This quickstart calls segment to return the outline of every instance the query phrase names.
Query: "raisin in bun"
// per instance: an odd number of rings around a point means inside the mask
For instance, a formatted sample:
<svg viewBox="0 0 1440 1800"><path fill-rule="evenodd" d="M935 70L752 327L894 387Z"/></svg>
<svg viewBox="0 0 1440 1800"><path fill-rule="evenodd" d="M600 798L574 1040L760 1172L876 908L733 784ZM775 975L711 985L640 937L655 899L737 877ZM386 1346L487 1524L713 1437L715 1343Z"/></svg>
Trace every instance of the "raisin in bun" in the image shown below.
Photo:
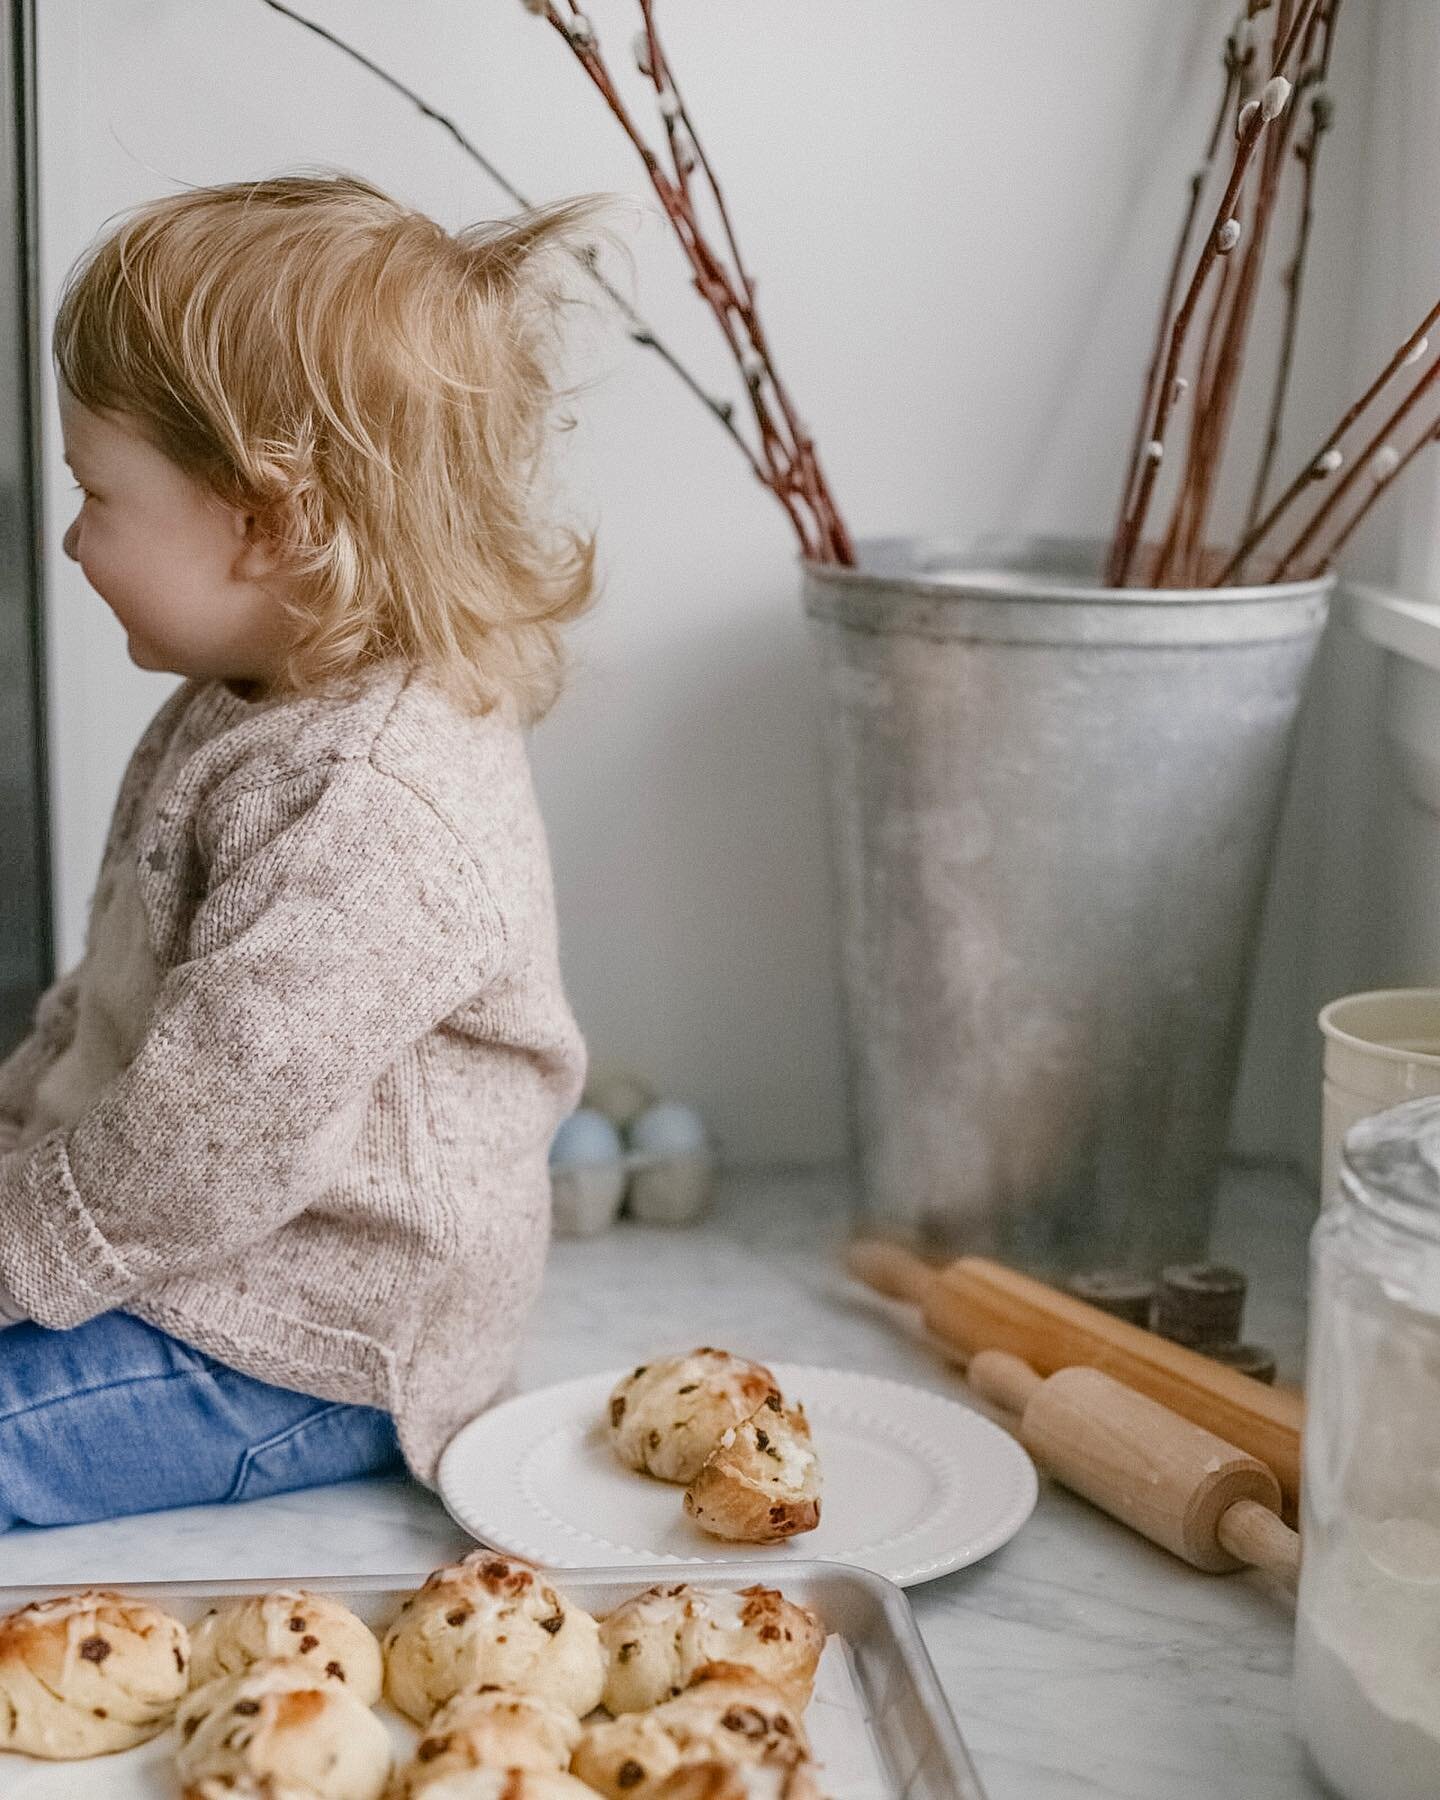
<svg viewBox="0 0 1440 1800"><path fill-rule="evenodd" d="M753 1412L777 1385L771 1372L762 1365L713 1348L700 1348L690 1353L642 1365L617 1384L609 1399L608 1424L612 1446L626 1466L684 1486L694 1479L725 1431Z"/></svg>
<svg viewBox="0 0 1440 1800"><path fill-rule="evenodd" d="M383 1672L380 1647L373 1633L347 1608L334 1599L297 1590L277 1590L264 1595L240 1599L208 1612L192 1631L191 1686L198 1687L222 1675L240 1673L257 1661L294 1658L346 1683L367 1707L380 1698Z"/></svg>
<svg viewBox="0 0 1440 1800"><path fill-rule="evenodd" d="M740 1765L712 1761L681 1767L664 1780L655 1791L655 1800L824 1800L810 1766L801 1763L792 1767Z"/></svg>
<svg viewBox="0 0 1440 1800"><path fill-rule="evenodd" d="M412 1764L399 1775L395 1800L409 1800L410 1796L427 1790L440 1775L482 1767L558 1771L565 1771L582 1730L578 1718L569 1709L532 1695L488 1684L464 1689L435 1713L417 1747Z"/></svg>
<svg viewBox="0 0 1440 1800"><path fill-rule="evenodd" d="M679 1694L702 1665L715 1662L745 1665L786 1693L801 1707L807 1704L826 1634L814 1614L786 1600L777 1590L756 1586L740 1591L713 1591L683 1584L654 1587L611 1612L601 1623L601 1638L609 1660L603 1704L613 1715L642 1710Z"/></svg>
<svg viewBox="0 0 1440 1800"><path fill-rule="evenodd" d="M423 1796L423 1800L595 1800L594 1790L567 1773L516 1768L485 1767L439 1774L435 1779L405 1790L406 1795Z"/></svg>
<svg viewBox="0 0 1440 1800"><path fill-rule="evenodd" d="M257 1785L263 1795L266 1782L283 1793L293 1790L308 1800L379 1800L387 1787L391 1764L390 1740L384 1725L347 1686L298 1660L278 1659L254 1663L242 1673L221 1677L192 1692L179 1709L176 1765L186 1796L202 1793L207 1782L219 1793Z"/></svg>
<svg viewBox="0 0 1440 1800"><path fill-rule="evenodd" d="M491 1683L517 1689L555 1703L582 1717L597 1705L604 1687L605 1659L595 1619L560 1596L532 1567L483 1549L432 1573L422 1588L408 1600L384 1638L387 1696L397 1709L423 1727L439 1707L467 1686Z"/></svg>
<svg viewBox="0 0 1440 1800"><path fill-rule="evenodd" d="M571 1769L581 1780L613 1800L652 1800L663 1781L687 1764L713 1762L793 1767L808 1760L809 1751L799 1709L786 1695L746 1667L714 1663L700 1669L682 1694L647 1710L587 1727L572 1759Z"/></svg>
<svg viewBox="0 0 1440 1800"><path fill-rule="evenodd" d="M32 1604L0 1619L0 1748L54 1760L69 1760L124 1750L154 1737L170 1723L188 1681L189 1641L184 1625L154 1607L109 1590L88 1590Z"/></svg>
<svg viewBox="0 0 1440 1800"><path fill-rule="evenodd" d="M820 1520L819 1464L802 1407L786 1408L778 1394L771 1394L757 1412L726 1433L684 1495L685 1510L706 1533L728 1540L759 1543L779 1541L815 1529Z"/></svg>

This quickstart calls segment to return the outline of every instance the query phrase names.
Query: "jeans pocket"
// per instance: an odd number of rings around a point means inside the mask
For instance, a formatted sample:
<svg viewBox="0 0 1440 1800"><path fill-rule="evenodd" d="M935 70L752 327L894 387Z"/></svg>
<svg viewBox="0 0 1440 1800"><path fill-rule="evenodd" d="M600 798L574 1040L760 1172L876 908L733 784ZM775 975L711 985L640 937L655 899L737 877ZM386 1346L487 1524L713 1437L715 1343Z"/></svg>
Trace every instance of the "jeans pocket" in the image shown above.
<svg viewBox="0 0 1440 1800"><path fill-rule="evenodd" d="M402 1460L392 1417L376 1409L343 1403L325 1403L275 1434L247 1448L226 1502L238 1502L346 1480L399 1467Z"/></svg>

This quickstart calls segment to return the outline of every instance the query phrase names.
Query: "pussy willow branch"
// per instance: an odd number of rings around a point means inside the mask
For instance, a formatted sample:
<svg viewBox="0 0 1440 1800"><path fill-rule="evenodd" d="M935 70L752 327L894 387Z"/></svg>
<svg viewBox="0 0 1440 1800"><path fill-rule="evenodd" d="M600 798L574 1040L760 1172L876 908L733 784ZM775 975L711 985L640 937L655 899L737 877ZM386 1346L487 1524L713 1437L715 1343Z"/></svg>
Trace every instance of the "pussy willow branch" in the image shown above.
<svg viewBox="0 0 1440 1800"><path fill-rule="evenodd" d="M1440 305L1432 310L1262 517L1292 380L1298 313L1314 219L1315 169L1320 143L1334 116L1327 89L1340 0L1274 0L1275 67L1300 40L1294 88L1250 166L1259 169L1258 184L1242 184L1231 231L1234 260L1226 263L1201 333L1193 380L1169 386L1172 407L1183 389L1191 395L1189 431L1169 525L1144 573L1159 586L1176 581L1192 587L1209 578L1207 531L1233 411L1240 394L1244 357L1258 297L1266 239L1278 214L1279 193L1292 153L1301 169L1293 255L1283 279L1284 307L1273 389L1265 416L1265 435L1239 546L1213 581L1216 586L1245 577L1246 564L1284 520L1292 538L1280 555L1267 558L1265 580L1311 579L1330 565L1377 502L1426 447L1440 440L1440 423L1432 418L1401 454L1400 431L1440 379L1440 361L1418 377L1353 457L1341 446L1402 368L1420 362L1440 315ZM1304 523L1290 524L1299 501L1320 482L1330 483ZM1255 123L1256 114L1242 106L1236 129L1243 154L1246 122ZM1165 443L1151 440L1151 487ZM1243 26L1267 8L1250 3ZM1142 548L1143 525L1129 549L1134 556ZM1164 397L1153 377L1157 417ZM1124 521L1133 526L1138 492ZM1351 465L1342 479L1331 481L1349 457ZM1200 312L1198 305L1190 322L1193 337Z"/></svg>
<svg viewBox="0 0 1440 1800"><path fill-rule="evenodd" d="M1207 280L1218 258L1234 248L1234 238L1227 242L1224 233L1233 216L1249 165L1268 123L1265 105L1256 101L1239 135L1232 171L1188 289L1171 327L1169 351L1154 399L1153 421L1143 455L1143 466L1135 497L1113 546L1107 575L1112 585L1123 586L1129 581L1136 553L1140 547L1165 448L1166 433L1176 398L1176 386L1189 329ZM1302 0L1290 21L1273 62L1270 83L1285 77L1304 31L1321 0Z"/></svg>
<svg viewBox="0 0 1440 1800"><path fill-rule="evenodd" d="M694 284L715 314L727 344L745 374L761 435L761 455L765 465L758 477L778 495L793 523L808 557L817 552L800 505L780 482L780 469L776 451L778 435L762 395L757 395L758 379L744 366L744 352L729 315L733 294L728 275L711 255L696 227L692 210L685 202L678 179L673 181L640 133L611 78L588 23L580 30L584 15L574 6L569 24L548 4L531 5L529 9L559 31L602 96L636 149L692 267Z"/></svg>
<svg viewBox="0 0 1440 1800"><path fill-rule="evenodd" d="M1165 350L1166 326L1172 314L1202 197L1213 169L1220 142L1231 115L1231 104L1240 78L1243 55L1253 56L1253 45L1241 50L1234 32L1227 35L1223 59L1223 82L1221 96L1210 138L1201 164L1189 177L1189 197L1169 268L1125 473L1113 537L1118 537L1132 503L1146 437L1146 428L1153 411L1155 388Z"/></svg>
<svg viewBox="0 0 1440 1800"><path fill-rule="evenodd" d="M1371 467L1376 455L1440 376L1440 358L1437 358L1383 425L1376 431L1349 471L1333 488L1291 545L1281 556L1273 576L1276 581L1282 580L1294 564L1303 558L1341 501L1364 472Z"/></svg>
<svg viewBox="0 0 1440 1800"><path fill-rule="evenodd" d="M1193 587L1202 579L1209 517L1239 386L1249 332L1258 294L1282 172L1289 154L1295 119L1292 96L1290 102L1269 127L1260 159L1260 175L1240 249L1237 272L1224 316L1212 374L1203 394L1203 425L1198 437L1198 453L1187 468L1182 486L1186 513L1182 544L1181 580ZM1308 32L1299 67L1303 78L1305 49L1311 48ZM1286 18L1282 12L1276 31L1284 31ZM1166 580L1168 569L1156 578Z"/></svg>
<svg viewBox="0 0 1440 1800"><path fill-rule="evenodd" d="M1184 471L1172 503L1170 524L1161 538L1156 556L1144 579L1152 585L1163 585L1173 564L1189 518L1193 489L1188 474L1202 454L1204 438L1211 416L1207 407L1207 396L1212 391L1217 371L1222 334L1221 329L1234 283L1237 264L1233 256L1226 256L1221 263L1191 377L1187 385L1188 417L1186 426Z"/></svg>
<svg viewBox="0 0 1440 1800"><path fill-rule="evenodd" d="M1223 329L1235 283L1237 258L1227 253L1220 262L1218 278L1190 381L1178 376L1176 386L1187 385L1188 415L1183 472L1172 501L1171 518L1145 579L1155 586L1166 582L1182 543L1187 543L1196 494L1194 470L1203 460L1213 417L1209 406L1220 365ZM1256 20L1270 0L1247 0L1245 11L1227 40L1227 57L1234 59L1234 117L1222 116L1221 125L1231 124L1256 93L1259 29ZM1248 234L1242 189L1233 215L1242 233ZM1168 307L1158 323L1162 340L1169 315Z"/></svg>
<svg viewBox="0 0 1440 1800"><path fill-rule="evenodd" d="M1188 551L1200 490L1196 472L1204 467L1215 418L1214 402L1222 376L1227 328L1244 268L1244 258L1229 254L1223 260L1197 358L1190 393L1190 414L1185 460L1172 504L1171 524L1164 535L1156 564L1146 579L1154 585L1166 584L1180 557ZM1253 233L1253 225L1246 216L1243 193L1233 215L1242 230L1242 243Z"/></svg>
<svg viewBox="0 0 1440 1800"><path fill-rule="evenodd" d="M1284 277L1285 311L1280 352L1262 456L1247 512L1244 534L1248 536L1259 520L1279 449L1292 372L1305 273L1313 228L1315 183L1320 143L1333 122L1333 105L1327 89L1331 63L1335 23L1342 0L1333 0L1323 16L1323 39L1318 63L1302 77L1293 103L1297 110L1305 102L1307 90L1310 121L1307 134L1294 150L1303 170L1294 255Z"/></svg>
<svg viewBox="0 0 1440 1800"><path fill-rule="evenodd" d="M798 440L804 437L768 355L755 308L755 280L746 268L726 200L671 65L660 42L652 0L639 0L643 22L643 52L637 48L639 67L655 89L670 148L672 162L684 202L693 208L689 184L692 154L704 175L723 227L746 308L748 331L770 371L777 398ZM761 395L754 407L771 480L779 476L776 454L785 452ZM711 266L722 282L721 304L740 304L734 286L725 282L723 267L712 257ZM821 481L812 501L820 513L830 508L829 498ZM740 354L723 318L720 323L733 354ZM696 254L709 252L702 235L695 232ZM831 521L843 536L844 528L836 517Z"/></svg>
<svg viewBox="0 0 1440 1800"><path fill-rule="evenodd" d="M739 295L731 288L734 303L744 318L751 341L769 372L776 397L802 455L810 445L771 359L755 305L756 282L746 268L726 200L669 61L661 45L652 0L639 0L644 26L645 55L640 66L656 90L684 200L690 204L686 150L691 151L703 171L726 236L739 285ZM831 504L822 480L813 484L812 503L823 519ZM829 521L843 533L844 527L836 517ZM667 89L675 104L665 105ZM766 408L762 429L769 418ZM676 123L685 133L682 139Z"/></svg>
<svg viewBox="0 0 1440 1800"><path fill-rule="evenodd" d="M1387 471L1375 479L1372 489L1316 562L1311 572L1316 575L1332 564L1372 507L1424 449L1440 440L1440 424L1432 424L1426 428L1404 454L1396 458Z"/></svg>
<svg viewBox="0 0 1440 1800"><path fill-rule="evenodd" d="M263 5L326 41L414 105L421 114L442 128L462 150L518 208L530 209L534 205L466 135L454 119L427 102L423 97L341 37L278 0L260 0ZM655 353L719 422L746 457L758 479L765 480L764 471L734 423L731 402L711 396L618 289L614 287L583 251L570 253L622 316L632 342Z"/></svg>
<svg viewBox="0 0 1440 1800"><path fill-rule="evenodd" d="M1181 277L1190 251L1195 221L1215 168L1220 143L1233 116L1232 107L1250 85L1255 57L1255 39L1249 21L1263 0L1247 0L1246 11L1226 37L1221 61L1223 78L1220 98L1202 162L1190 177L1188 201L1173 253L1156 322L1155 334L1121 490L1118 515L1111 536L1111 563L1134 502L1137 483L1143 468L1142 454L1147 443L1147 431L1155 406L1155 397ZM1192 405L1190 412L1190 434L1192 441L1198 420Z"/></svg>
<svg viewBox="0 0 1440 1800"><path fill-rule="evenodd" d="M1190 583L1190 564L1202 539L1210 488L1210 476L1219 455L1226 421L1226 394L1233 383L1237 325L1247 314L1254 274L1253 245L1263 228L1263 205L1257 201L1249 214L1237 209L1236 217L1242 221L1247 241L1245 256L1229 258L1213 317L1214 336L1196 384L1195 427L1191 440L1193 448L1182 475L1174 507L1178 525L1166 537L1168 553L1154 577L1157 584L1166 583L1177 568L1179 581Z"/></svg>
<svg viewBox="0 0 1440 1800"><path fill-rule="evenodd" d="M753 301L755 284L746 272L727 204L690 113L672 66L664 56L654 22L653 0L640 0L649 54L650 77L660 93L666 84L675 97L680 121L684 124L700 166L706 177L729 244L736 268L742 279L747 297Z"/></svg>
<svg viewBox="0 0 1440 1800"><path fill-rule="evenodd" d="M1176 398L1176 385L1190 324L1212 267L1222 252L1219 247L1222 227L1232 218L1238 193L1265 123L1258 111L1246 127L1222 201L1171 331L1169 349L1155 401L1155 408L1140 481L1133 505L1117 539L1110 572L1111 585L1123 586L1127 583L1135 554L1143 533L1165 445L1165 437Z"/></svg>
<svg viewBox="0 0 1440 1800"><path fill-rule="evenodd" d="M805 463L813 502L832 534L842 541L846 553L839 560L854 561L847 532L834 507L816 458L812 439L797 416L774 364L755 301L756 281L746 269L726 200L671 65L661 47L654 17L654 0L639 0L644 21L650 77L661 97L667 84L690 144L709 185L743 291L745 314L751 337L771 375L777 398ZM667 111L661 107L673 144L675 127ZM684 158L677 155L677 166L684 177Z"/></svg>
<svg viewBox="0 0 1440 1800"><path fill-rule="evenodd" d="M1281 175L1289 152L1295 117L1292 98L1270 127L1264 143L1258 189L1253 200L1231 298L1220 337L1213 374L1203 398L1205 417L1201 453L1189 474L1190 488L1184 547L1183 578L1188 586L1197 584L1202 575L1210 510L1228 435L1266 255ZM1287 28L1289 13L1283 7L1277 18L1277 35ZM1302 47L1300 71L1304 71L1304 51Z"/></svg>
<svg viewBox="0 0 1440 1800"><path fill-rule="evenodd" d="M1351 405L1315 453L1307 461L1256 527L1249 533L1216 579L1215 585L1224 585L1234 580L1241 567L1301 494L1317 480L1327 478L1327 459L1336 454L1343 439L1402 367L1414 362L1422 355L1430 332L1440 320L1440 302L1436 303L1361 397Z"/></svg>
<svg viewBox="0 0 1440 1800"><path fill-rule="evenodd" d="M644 47L641 67L660 99L673 173L667 171L638 128L616 87L593 28L576 0L569 0L566 15L550 0L524 0L528 9L559 33L602 96L636 150L691 267L694 285L712 310L728 347L740 368L760 434L764 472L759 476L783 504L795 527L807 560L853 564L853 545L825 481L812 439L796 415L779 375L754 300L755 282L744 271L713 167L702 165L718 203L736 265L733 275L709 241L695 210L688 179L687 152L697 141L670 74L650 0L641 0ZM685 138L675 128L677 119L685 124ZM676 109L671 119L666 101Z"/></svg>

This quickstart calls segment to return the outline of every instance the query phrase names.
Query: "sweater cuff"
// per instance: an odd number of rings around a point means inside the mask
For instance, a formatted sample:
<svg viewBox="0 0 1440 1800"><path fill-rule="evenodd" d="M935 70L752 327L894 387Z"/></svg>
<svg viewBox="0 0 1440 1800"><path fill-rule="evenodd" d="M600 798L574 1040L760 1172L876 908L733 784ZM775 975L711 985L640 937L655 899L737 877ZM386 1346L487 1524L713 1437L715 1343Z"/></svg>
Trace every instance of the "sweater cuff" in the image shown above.
<svg viewBox="0 0 1440 1800"><path fill-rule="evenodd" d="M69 1329L113 1308L140 1286L96 1226L77 1191L70 1168L64 1127L59 1127L25 1150L0 1160L0 1287L28 1318L53 1329Z"/></svg>

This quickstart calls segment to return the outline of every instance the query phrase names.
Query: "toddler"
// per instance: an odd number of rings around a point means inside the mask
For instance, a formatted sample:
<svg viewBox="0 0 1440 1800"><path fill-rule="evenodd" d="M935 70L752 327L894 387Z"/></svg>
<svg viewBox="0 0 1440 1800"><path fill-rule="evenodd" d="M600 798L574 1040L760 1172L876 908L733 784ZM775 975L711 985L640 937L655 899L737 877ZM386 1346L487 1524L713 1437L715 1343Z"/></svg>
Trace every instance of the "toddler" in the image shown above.
<svg viewBox="0 0 1440 1800"><path fill-rule="evenodd" d="M581 1088L584 1050L561 986L549 864L522 738L563 680L560 630L593 596L594 541L544 523L536 483L556 392L548 355L567 295L550 270L599 205L587 196L452 235L359 179L326 174L202 188L144 207L85 257L66 285L54 334L64 444L82 499L63 546L122 624L135 664L184 676L143 734L122 780L91 905L83 959L39 1000L32 1031L0 1069L0 1529L257 1496L405 1464L428 1482L448 1436L493 1397L540 1283L548 1232L548 1143Z"/></svg>

